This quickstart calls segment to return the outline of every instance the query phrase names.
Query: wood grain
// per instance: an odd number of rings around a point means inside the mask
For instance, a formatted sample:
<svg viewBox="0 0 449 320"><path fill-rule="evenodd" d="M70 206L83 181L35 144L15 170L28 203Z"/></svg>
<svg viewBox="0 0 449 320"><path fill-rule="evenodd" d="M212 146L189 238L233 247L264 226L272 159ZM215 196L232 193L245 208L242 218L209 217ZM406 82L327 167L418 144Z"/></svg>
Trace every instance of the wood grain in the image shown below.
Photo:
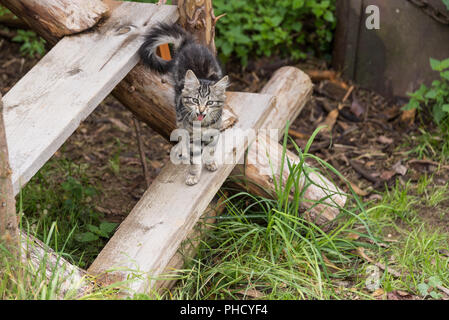
<svg viewBox="0 0 449 320"><path fill-rule="evenodd" d="M142 42L142 34L158 21L174 22L178 18L176 7L126 2L115 9L110 17L96 32L67 37L62 40L26 75L12 88L4 98L4 113L7 139L10 147L10 162L13 173L12 179L15 193L31 178L77 128L80 124L126 75L137 63L139 59L137 52Z"/></svg>
<svg viewBox="0 0 449 320"><path fill-rule="evenodd" d="M101 0L79 0L75 1L69 0L1 0L0 2L18 16L36 31L51 42L55 43L57 39L64 36L82 32L93 27L108 13L109 9L107 5Z"/></svg>

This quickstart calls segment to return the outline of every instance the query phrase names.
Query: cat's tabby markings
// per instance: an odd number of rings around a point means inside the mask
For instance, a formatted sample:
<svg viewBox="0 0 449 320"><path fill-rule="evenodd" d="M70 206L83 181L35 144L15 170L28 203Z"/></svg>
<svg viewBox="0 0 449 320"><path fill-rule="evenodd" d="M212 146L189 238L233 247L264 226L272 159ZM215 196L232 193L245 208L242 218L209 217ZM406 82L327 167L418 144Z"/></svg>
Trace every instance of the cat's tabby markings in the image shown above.
<svg viewBox="0 0 449 320"><path fill-rule="evenodd" d="M175 89L175 104L178 128L187 130L190 135L190 169L185 183L192 186L198 183L201 175L203 159L207 169L215 172L218 168L214 155L221 126L223 109L226 97L225 92L229 82L228 76L223 77L222 70L216 58L207 47L197 43L193 36L177 25L168 25L161 22L146 35L145 40L139 52L144 63L152 70L164 74L169 73L172 77ZM161 59L155 52L160 45L167 43L173 44L174 50L173 60L168 61ZM200 141L194 141L193 136L194 122L201 130ZM208 157L202 157L203 153L207 153ZM192 147L196 143L198 148Z"/></svg>

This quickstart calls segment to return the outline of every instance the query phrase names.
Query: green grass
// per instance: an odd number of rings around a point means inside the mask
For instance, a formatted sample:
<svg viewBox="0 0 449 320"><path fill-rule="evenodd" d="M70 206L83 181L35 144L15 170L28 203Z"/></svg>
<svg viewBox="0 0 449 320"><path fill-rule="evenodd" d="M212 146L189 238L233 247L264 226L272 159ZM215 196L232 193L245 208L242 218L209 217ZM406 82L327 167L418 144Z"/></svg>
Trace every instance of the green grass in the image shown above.
<svg viewBox="0 0 449 320"><path fill-rule="evenodd" d="M54 159L44 166L19 194L17 204L18 213L22 216L22 228L42 239L46 239L50 229L54 233L49 244L54 250L59 251L64 244L64 258L81 267L85 267L90 264L104 245L115 229L116 225L105 221L103 215L95 210L95 201L99 192L98 187L90 185L86 172L86 167L82 165L77 165L66 159Z"/></svg>
<svg viewBox="0 0 449 320"><path fill-rule="evenodd" d="M449 242L449 234L428 221L427 211L434 213L434 219L444 219L449 196L448 185L436 186L431 176L423 176L417 184L398 185L381 194L382 200L376 203L363 203L353 192L331 230L326 232L320 227L304 219L302 208L303 194L298 187L298 176L309 173L304 161L313 158L320 164L320 171L330 177L330 172L344 181L335 169L307 152L314 137L303 152L292 142L301 161L298 165L288 164L292 173L284 183L275 179L276 189L275 199L254 196L248 193L229 189L225 212L217 218L217 222L202 229L202 234L195 258L187 258L183 269L174 274L160 276L179 279L178 284L173 288L160 293L150 292L135 295L133 299L375 299L366 285L369 268L374 265L357 254L361 247L374 263L380 263L401 274L400 278L393 272L380 270L379 285L385 293L400 290L425 298L442 298L437 286L449 287L448 265L449 257L443 253ZM102 216L94 210L95 195L100 187L89 184L85 168L63 159L53 159L32 180L18 198L18 211L23 213L21 227L55 249L62 257L81 267L88 265L103 246L112 232L101 236ZM56 278L46 281L43 273L45 260L37 272L35 267L14 260L4 248L0 246L0 295L5 299L55 299L61 282ZM65 299L119 299L118 293L127 288L133 279L97 289L84 296L77 296L74 291L66 295ZM89 232L98 238L90 241L79 241Z"/></svg>

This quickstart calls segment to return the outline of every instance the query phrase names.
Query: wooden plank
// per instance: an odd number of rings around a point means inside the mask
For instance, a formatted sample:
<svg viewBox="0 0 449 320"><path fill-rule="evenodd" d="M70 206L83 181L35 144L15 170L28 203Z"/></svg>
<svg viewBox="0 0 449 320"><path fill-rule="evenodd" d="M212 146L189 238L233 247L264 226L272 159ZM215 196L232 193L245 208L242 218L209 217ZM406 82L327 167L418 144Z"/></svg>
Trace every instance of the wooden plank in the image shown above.
<svg viewBox="0 0 449 320"><path fill-rule="evenodd" d="M95 286L85 271L70 263L41 241L33 236L20 232L21 251L20 252L22 261L38 273L45 269L45 275L48 281L54 281L59 284L57 295L58 299L62 299L68 295L71 299L88 294Z"/></svg>
<svg viewBox="0 0 449 320"><path fill-rule="evenodd" d="M94 32L64 38L26 75L12 88L4 98L5 109L4 113L7 139L10 149L10 161L13 173L12 179L15 193L33 176L75 130L79 125L139 61L137 51L142 42L142 35L155 23L163 20L169 23L176 22L178 15L175 6L163 6L126 2L114 9L111 16L99 29Z"/></svg>
<svg viewBox="0 0 449 320"><path fill-rule="evenodd" d="M241 159L248 144L240 130L258 129L275 103L274 97L270 95L264 95L244 93L229 93L228 98L228 103L237 115L239 120L236 125L223 133L217 148L217 153L222 149L225 161L216 172L212 173L204 171L198 184L192 187L186 186L185 181L189 166L181 165L177 166L169 162L113 236L89 269L89 273L95 275L102 275L108 270L118 268L122 269L107 274L103 282L108 282L126 279L134 269L144 273L144 277L131 283L131 291L144 292L155 283L154 278L161 274L176 252L181 243L185 239L234 167L237 161ZM234 138L236 142L234 145L230 143ZM233 164L231 159L235 159Z"/></svg>

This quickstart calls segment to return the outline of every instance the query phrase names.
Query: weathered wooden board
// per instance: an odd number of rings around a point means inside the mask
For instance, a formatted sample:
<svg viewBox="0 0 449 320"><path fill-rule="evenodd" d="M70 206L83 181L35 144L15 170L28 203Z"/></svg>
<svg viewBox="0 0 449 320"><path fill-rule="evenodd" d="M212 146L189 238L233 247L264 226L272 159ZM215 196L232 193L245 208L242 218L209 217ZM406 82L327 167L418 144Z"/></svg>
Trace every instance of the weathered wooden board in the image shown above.
<svg viewBox="0 0 449 320"><path fill-rule="evenodd" d="M48 281L54 281L59 284L57 295L58 299L62 299L68 295L72 298L84 295L94 288L94 286L85 271L71 264L52 249L33 236L20 232L21 251L20 251L22 261L38 273L45 269L45 275Z"/></svg>
<svg viewBox="0 0 449 320"><path fill-rule="evenodd" d="M236 159L233 164L222 164L216 172L212 173L204 171L200 183L192 187L185 185L188 166L182 165L177 166L169 162L119 228L89 269L89 274L100 275L111 269L121 268L107 275L106 282L122 280L133 274L133 269L137 272L142 272L144 276L130 284L132 291L143 292L155 283L154 278L161 274L183 241L195 225L202 214L234 167L236 162L241 159L248 144L251 140L246 141L239 129L257 129L261 126L269 112L274 106L275 102L274 96L246 93L230 93L228 97L228 102L237 115L239 120L235 126L225 131L216 150L222 150L225 157L224 163L231 163L230 159ZM235 139L236 144L230 144L231 139Z"/></svg>
<svg viewBox="0 0 449 320"><path fill-rule="evenodd" d="M79 125L139 61L137 51L142 42L142 35L157 21L175 22L178 17L176 6L162 6L125 2L113 10L111 16L103 25L93 32L64 38L26 75L12 88L4 98L4 112L6 132L9 148L11 165L13 173L12 179L15 193L33 176L75 130Z"/></svg>

